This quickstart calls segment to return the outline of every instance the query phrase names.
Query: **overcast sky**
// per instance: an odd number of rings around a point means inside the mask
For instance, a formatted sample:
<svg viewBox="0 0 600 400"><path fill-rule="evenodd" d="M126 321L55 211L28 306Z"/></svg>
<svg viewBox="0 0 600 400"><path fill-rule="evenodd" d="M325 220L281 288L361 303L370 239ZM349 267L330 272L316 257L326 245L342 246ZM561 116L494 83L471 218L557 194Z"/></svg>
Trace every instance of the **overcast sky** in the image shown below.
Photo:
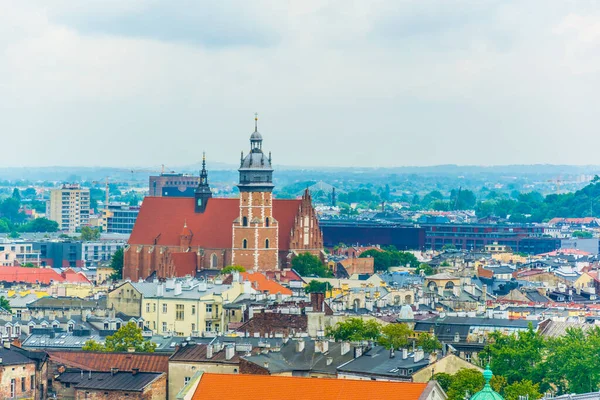
<svg viewBox="0 0 600 400"><path fill-rule="evenodd" d="M267 0L238 1L160 0L0 0L0 166L93 165L114 166L178 166L199 162L203 150L211 162L237 163L241 149L247 152L256 110L265 148L273 152L274 165L374 166L535 163L600 164L597 155L600 144L600 1L541 0L537 1L366 0L362 1Z"/></svg>

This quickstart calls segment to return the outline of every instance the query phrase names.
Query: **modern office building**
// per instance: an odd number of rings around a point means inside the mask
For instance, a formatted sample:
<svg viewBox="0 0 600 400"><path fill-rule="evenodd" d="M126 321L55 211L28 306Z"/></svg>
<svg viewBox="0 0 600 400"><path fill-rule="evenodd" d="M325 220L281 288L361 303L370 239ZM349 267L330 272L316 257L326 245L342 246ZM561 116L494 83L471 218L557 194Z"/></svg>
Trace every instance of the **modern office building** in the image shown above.
<svg viewBox="0 0 600 400"><path fill-rule="evenodd" d="M103 240L91 242L81 242L82 250L82 258L85 266L88 267L103 261L110 261L113 255L118 249L123 248L126 244L126 239L119 240Z"/></svg>
<svg viewBox="0 0 600 400"><path fill-rule="evenodd" d="M39 241L37 242L33 242L33 250L40 252L40 266L48 266L56 268L79 267L83 267L84 265L82 254L82 243L75 241Z"/></svg>
<svg viewBox="0 0 600 400"><path fill-rule="evenodd" d="M454 245L457 249L472 250L482 250L488 245L496 244L502 246L508 246L512 251L530 254L538 254L555 250L561 247L561 240L556 238L544 237L544 227L526 224L461 224L444 223L440 224L420 224L425 230L426 249L440 250L445 245Z"/></svg>
<svg viewBox="0 0 600 400"><path fill-rule="evenodd" d="M130 234L137 218L139 211L139 206L132 206L121 204L109 204L107 209L102 209L102 231L107 233Z"/></svg>
<svg viewBox="0 0 600 400"><path fill-rule="evenodd" d="M200 177L187 174L170 172L172 173L162 173L157 176L149 176L149 196L160 197L194 197L194 193L200 182Z"/></svg>
<svg viewBox="0 0 600 400"><path fill-rule="evenodd" d="M324 247L333 247L341 243L343 243L349 246L356 245L364 246L375 245L388 246L392 245L401 250L422 250L425 246L425 229L411 225L389 224L379 223L375 221L341 220L321 220L319 223L323 233Z"/></svg>
<svg viewBox="0 0 600 400"><path fill-rule="evenodd" d="M79 228L88 224L90 215L90 193L89 189L83 189L78 185L64 185L59 189L55 189L51 191L50 200L48 206L48 216L50 220L56 221L59 225L59 230L65 232L74 233Z"/></svg>

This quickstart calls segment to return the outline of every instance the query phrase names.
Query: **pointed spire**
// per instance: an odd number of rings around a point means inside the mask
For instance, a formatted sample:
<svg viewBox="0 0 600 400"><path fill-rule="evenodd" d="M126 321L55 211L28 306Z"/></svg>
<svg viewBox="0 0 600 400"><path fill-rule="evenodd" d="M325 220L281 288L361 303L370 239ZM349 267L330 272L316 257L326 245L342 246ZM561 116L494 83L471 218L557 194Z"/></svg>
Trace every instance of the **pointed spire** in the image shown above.
<svg viewBox="0 0 600 400"><path fill-rule="evenodd" d="M255 132L257 132L257 128L258 114L259 113L255 112Z"/></svg>
<svg viewBox="0 0 600 400"><path fill-rule="evenodd" d="M204 151L203 153L202 166L202 170L205 171L206 163L206 156Z"/></svg>

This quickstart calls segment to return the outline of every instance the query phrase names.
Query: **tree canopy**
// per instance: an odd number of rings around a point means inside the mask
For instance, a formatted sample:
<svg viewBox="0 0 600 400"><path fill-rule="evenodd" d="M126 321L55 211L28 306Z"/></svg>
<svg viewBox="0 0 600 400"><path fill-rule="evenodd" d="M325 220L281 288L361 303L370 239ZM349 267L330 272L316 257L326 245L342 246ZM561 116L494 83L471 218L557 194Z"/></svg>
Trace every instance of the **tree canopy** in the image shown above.
<svg viewBox="0 0 600 400"><path fill-rule="evenodd" d="M81 229L80 236L80 240L85 241L94 241L100 239L101 234L100 229L87 226L83 226Z"/></svg>
<svg viewBox="0 0 600 400"><path fill-rule="evenodd" d="M87 351L122 352L125 352L132 348L137 352L155 352L156 344L143 338L142 333L142 329L132 322L129 322L123 326L111 336L107 336L104 345L93 340L90 340L85 343L82 350Z"/></svg>
<svg viewBox="0 0 600 400"><path fill-rule="evenodd" d="M9 312L13 311L12 310L9 300L5 297L4 296L0 296L0 308L1 308Z"/></svg>
<svg viewBox="0 0 600 400"><path fill-rule="evenodd" d="M412 268L416 268L419 266L419 262L415 256L412 253L399 251L392 246L384 249L370 249L361 253L359 257L362 258L372 257L374 260L374 267L376 271L386 271L389 267L400 266L408 266Z"/></svg>
<svg viewBox="0 0 600 400"><path fill-rule="evenodd" d="M235 265L225 266L221 271L221 274L225 275L230 274L234 272L238 272L243 273L241 272L246 272L246 270L243 266Z"/></svg>
<svg viewBox="0 0 600 400"><path fill-rule="evenodd" d="M292 260L292 267L296 272L302 276L332 277L333 275L321 260L320 258L307 252L295 256Z"/></svg>
<svg viewBox="0 0 600 400"><path fill-rule="evenodd" d="M377 340L381 334L381 325L373 320L366 321L360 318L349 318L337 323L335 326L327 328L326 334L333 337L337 341L354 341Z"/></svg>
<svg viewBox="0 0 600 400"><path fill-rule="evenodd" d="M311 293L324 293L330 290L331 290L331 286L332 285L327 282L321 282L316 280L312 280L306 285L304 289L306 294Z"/></svg>
<svg viewBox="0 0 600 400"><path fill-rule="evenodd" d="M117 280L122 279L123 273L124 255L124 251L122 247L116 250L111 259L110 266L113 271L111 275L111 280Z"/></svg>

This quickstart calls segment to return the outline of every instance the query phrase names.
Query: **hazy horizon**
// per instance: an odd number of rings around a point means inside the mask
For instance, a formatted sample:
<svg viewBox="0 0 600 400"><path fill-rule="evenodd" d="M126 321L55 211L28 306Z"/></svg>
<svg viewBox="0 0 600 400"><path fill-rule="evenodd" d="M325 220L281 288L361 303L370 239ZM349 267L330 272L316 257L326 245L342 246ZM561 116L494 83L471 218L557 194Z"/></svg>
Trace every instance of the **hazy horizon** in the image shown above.
<svg viewBox="0 0 600 400"><path fill-rule="evenodd" d="M174 169L198 163L204 150L210 163L237 164L241 151L248 152L255 112L259 112L259 131L263 134L265 151L272 151L275 167L377 168L426 167L451 164L473 166L546 165L588 166L600 142L596 101L600 86L600 3L549 1L444 2L421 0L408 1L344 2L258 0L252 3L232 0L218 2L182 0L176 4L162 0L88 0L83 8L76 0L15 2L0 0L0 91L0 127L8 149L0 160L0 167L77 166L136 168L167 166Z"/></svg>

